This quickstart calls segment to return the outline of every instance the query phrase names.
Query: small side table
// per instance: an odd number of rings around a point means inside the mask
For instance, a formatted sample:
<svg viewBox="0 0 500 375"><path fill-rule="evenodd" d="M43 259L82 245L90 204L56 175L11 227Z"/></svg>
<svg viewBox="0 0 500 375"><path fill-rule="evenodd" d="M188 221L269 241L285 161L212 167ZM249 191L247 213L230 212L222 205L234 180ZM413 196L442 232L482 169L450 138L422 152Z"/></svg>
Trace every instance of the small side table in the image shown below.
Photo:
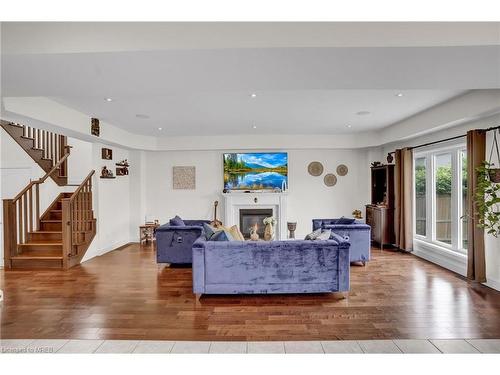
<svg viewBox="0 0 500 375"><path fill-rule="evenodd" d="M141 225L139 228L140 239L140 243L141 245L143 241L147 243L154 240L154 235L155 229L160 226L157 224L144 224L146 225Z"/></svg>

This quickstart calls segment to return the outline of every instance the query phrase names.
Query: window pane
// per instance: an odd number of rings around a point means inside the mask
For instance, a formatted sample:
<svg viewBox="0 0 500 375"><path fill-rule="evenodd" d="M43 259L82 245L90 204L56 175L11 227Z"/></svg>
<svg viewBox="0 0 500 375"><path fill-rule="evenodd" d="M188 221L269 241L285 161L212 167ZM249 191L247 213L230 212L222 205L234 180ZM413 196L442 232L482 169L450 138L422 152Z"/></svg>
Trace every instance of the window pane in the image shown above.
<svg viewBox="0 0 500 375"><path fill-rule="evenodd" d="M435 226L436 236L436 240L449 244L451 244L451 239L452 217L451 219L452 203L451 195L452 189L452 155L448 153L446 154L437 155L435 159L436 193L436 221Z"/></svg>
<svg viewBox="0 0 500 375"><path fill-rule="evenodd" d="M462 214L462 248L467 250L467 238L468 234L467 229L467 224L468 220L467 213L468 215L467 206L467 191L468 187L467 180L467 154L466 150L461 152L462 168L462 200L461 198L462 206L461 212Z"/></svg>
<svg viewBox="0 0 500 375"><path fill-rule="evenodd" d="M426 236L426 170L426 157L420 158L415 158L415 193L416 199L415 206L416 234Z"/></svg>

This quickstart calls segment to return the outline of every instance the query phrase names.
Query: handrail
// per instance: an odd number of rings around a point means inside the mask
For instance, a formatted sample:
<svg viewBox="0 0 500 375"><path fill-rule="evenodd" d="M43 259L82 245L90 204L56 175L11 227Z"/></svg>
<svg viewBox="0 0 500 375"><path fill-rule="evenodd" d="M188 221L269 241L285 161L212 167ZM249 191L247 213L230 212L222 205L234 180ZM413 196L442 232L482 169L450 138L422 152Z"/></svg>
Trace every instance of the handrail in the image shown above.
<svg viewBox="0 0 500 375"><path fill-rule="evenodd" d="M53 168L42 177L40 179L32 181L18 194L13 198L14 203L15 202L21 198L33 185L42 183L59 168L62 164L67 159L70 154L66 153L54 166Z"/></svg>
<svg viewBox="0 0 500 375"><path fill-rule="evenodd" d="M92 170L82 182L79 186L73 193L69 199L69 202L72 203L78 194L87 182L93 175L95 172L95 170Z"/></svg>

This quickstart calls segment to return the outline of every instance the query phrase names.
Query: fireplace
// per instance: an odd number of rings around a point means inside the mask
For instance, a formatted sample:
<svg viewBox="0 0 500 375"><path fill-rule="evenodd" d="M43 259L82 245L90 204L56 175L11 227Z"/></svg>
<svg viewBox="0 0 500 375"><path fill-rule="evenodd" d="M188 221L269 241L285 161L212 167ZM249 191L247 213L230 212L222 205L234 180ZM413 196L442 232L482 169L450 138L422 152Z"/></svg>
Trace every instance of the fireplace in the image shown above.
<svg viewBox="0 0 500 375"><path fill-rule="evenodd" d="M269 209L239 209L239 215L240 229L245 239L250 239L250 229L256 225L257 225L257 232L262 240L264 236L265 225L263 223L263 219L267 217L273 216L273 209Z"/></svg>

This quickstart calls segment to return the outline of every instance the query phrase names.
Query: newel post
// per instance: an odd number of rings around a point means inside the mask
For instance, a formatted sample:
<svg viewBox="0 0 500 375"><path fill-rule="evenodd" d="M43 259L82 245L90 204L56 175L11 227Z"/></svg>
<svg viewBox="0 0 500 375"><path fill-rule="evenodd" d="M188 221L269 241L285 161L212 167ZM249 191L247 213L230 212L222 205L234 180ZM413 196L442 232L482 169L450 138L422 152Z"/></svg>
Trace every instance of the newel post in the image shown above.
<svg viewBox="0 0 500 375"><path fill-rule="evenodd" d="M3 199L3 220L4 242L4 267L8 269L12 268L11 259L11 255L17 255L17 226L16 217L15 206L12 199Z"/></svg>
<svg viewBox="0 0 500 375"><path fill-rule="evenodd" d="M62 201L62 237L63 259L63 269L69 269L69 259L71 255L72 243L71 213L70 204L70 199L65 197Z"/></svg>

